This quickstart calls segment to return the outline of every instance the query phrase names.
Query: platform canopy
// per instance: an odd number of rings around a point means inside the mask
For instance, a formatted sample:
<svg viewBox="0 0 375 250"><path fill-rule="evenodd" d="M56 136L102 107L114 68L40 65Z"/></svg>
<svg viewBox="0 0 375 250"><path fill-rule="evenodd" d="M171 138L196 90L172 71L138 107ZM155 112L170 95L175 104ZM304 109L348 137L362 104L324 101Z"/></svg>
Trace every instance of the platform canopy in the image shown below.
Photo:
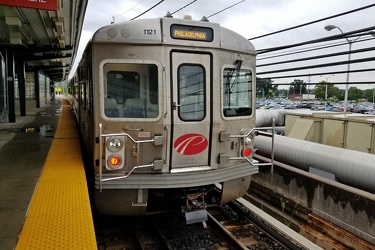
<svg viewBox="0 0 375 250"><path fill-rule="evenodd" d="M26 71L33 71L42 70L49 76L52 81L59 82L67 79L69 71L71 67L78 48L83 22L88 0L0 0L0 48L5 47L22 60L25 61Z"/></svg>

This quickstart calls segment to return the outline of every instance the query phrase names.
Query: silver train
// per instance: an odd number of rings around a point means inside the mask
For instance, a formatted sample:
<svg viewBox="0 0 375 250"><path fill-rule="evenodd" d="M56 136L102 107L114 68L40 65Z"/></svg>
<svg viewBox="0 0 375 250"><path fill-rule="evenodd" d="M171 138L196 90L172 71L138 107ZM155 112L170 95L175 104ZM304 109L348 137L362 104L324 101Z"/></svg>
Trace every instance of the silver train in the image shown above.
<svg viewBox="0 0 375 250"><path fill-rule="evenodd" d="M166 197L178 200L180 208L187 213L203 210L213 200L208 198L217 183L221 183L221 199L216 203L224 203L242 196L248 189L252 174L258 173L258 163L252 159L255 131L255 48L247 39L217 24L206 21L194 21L189 18L180 19L165 17L160 18L130 21L106 26L96 32L87 46L70 87L73 106L87 154L94 170L95 186L94 197L96 209L102 214L129 215L146 214Z"/></svg>

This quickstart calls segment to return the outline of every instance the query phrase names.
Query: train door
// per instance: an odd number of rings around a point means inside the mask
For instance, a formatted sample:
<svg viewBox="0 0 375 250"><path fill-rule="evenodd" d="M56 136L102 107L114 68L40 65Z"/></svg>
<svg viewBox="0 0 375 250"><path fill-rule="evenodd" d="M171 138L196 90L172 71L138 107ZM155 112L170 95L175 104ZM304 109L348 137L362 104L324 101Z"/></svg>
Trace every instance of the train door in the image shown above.
<svg viewBox="0 0 375 250"><path fill-rule="evenodd" d="M172 105L171 103L172 113L171 160L171 172L179 172L203 170L210 168L209 158L211 142L211 103L211 54L197 54L181 52L172 52L172 71L171 80Z"/></svg>

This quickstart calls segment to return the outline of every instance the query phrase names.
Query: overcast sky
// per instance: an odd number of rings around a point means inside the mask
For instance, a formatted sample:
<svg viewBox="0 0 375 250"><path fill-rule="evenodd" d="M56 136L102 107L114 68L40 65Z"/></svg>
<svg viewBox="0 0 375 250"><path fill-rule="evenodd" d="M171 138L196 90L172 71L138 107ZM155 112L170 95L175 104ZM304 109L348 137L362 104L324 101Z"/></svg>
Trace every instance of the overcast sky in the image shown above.
<svg viewBox="0 0 375 250"><path fill-rule="evenodd" d="M243 1L239 0L196 0L195 2L172 16L180 18L187 14L191 15L195 20L199 20L204 16L209 16L239 2L239 4L209 18L209 22L216 22L227 28L233 30L247 38L251 38L337 14L375 3L374 0L249 0ZM340 27L345 32L375 26L375 6L362 11L328 20L267 37L252 40L257 50L277 46L291 44L324 37L341 33L337 29L327 32L323 27L328 24L333 24ZM129 20L144 12L159 2L161 0L89 0L80 41L80 44L75 64L79 61L84 47L97 29L110 24L113 20L117 23ZM192 0L164 0L161 4L138 18L151 18L164 16L167 12L173 12L194 1ZM375 81L375 72L369 73L351 74L351 81ZM353 44L352 50L362 47L375 46L375 39L365 43ZM329 78L332 82L345 81L345 75L336 75ZM374 61L362 67L375 67ZM310 82L319 82L322 78L316 77ZM274 82L287 82L291 79L281 79ZM346 70L346 65L342 65L340 69ZM263 67L257 71L266 71ZM369 89L372 86L364 86ZM358 65L353 65L353 67L359 67ZM327 52L332 54L334 51ZM375 56L373 52L371 56Z"/></svg>

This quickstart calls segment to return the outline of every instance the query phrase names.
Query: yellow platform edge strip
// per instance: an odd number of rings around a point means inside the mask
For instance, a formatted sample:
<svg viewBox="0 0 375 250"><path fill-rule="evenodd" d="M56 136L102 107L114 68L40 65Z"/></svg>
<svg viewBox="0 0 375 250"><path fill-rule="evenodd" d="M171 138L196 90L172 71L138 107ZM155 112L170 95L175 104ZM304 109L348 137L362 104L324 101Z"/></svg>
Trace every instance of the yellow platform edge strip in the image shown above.
<svg viewBox="0 0 375 250"><path fill-rule="evenodd" d="M64 98L62 110L55 135L39 180L37 185L27 214L26 219L17 244L16 249L97 249L96 240L85 173L82 158L79 139L73 116L68 101Z"/></svg>

